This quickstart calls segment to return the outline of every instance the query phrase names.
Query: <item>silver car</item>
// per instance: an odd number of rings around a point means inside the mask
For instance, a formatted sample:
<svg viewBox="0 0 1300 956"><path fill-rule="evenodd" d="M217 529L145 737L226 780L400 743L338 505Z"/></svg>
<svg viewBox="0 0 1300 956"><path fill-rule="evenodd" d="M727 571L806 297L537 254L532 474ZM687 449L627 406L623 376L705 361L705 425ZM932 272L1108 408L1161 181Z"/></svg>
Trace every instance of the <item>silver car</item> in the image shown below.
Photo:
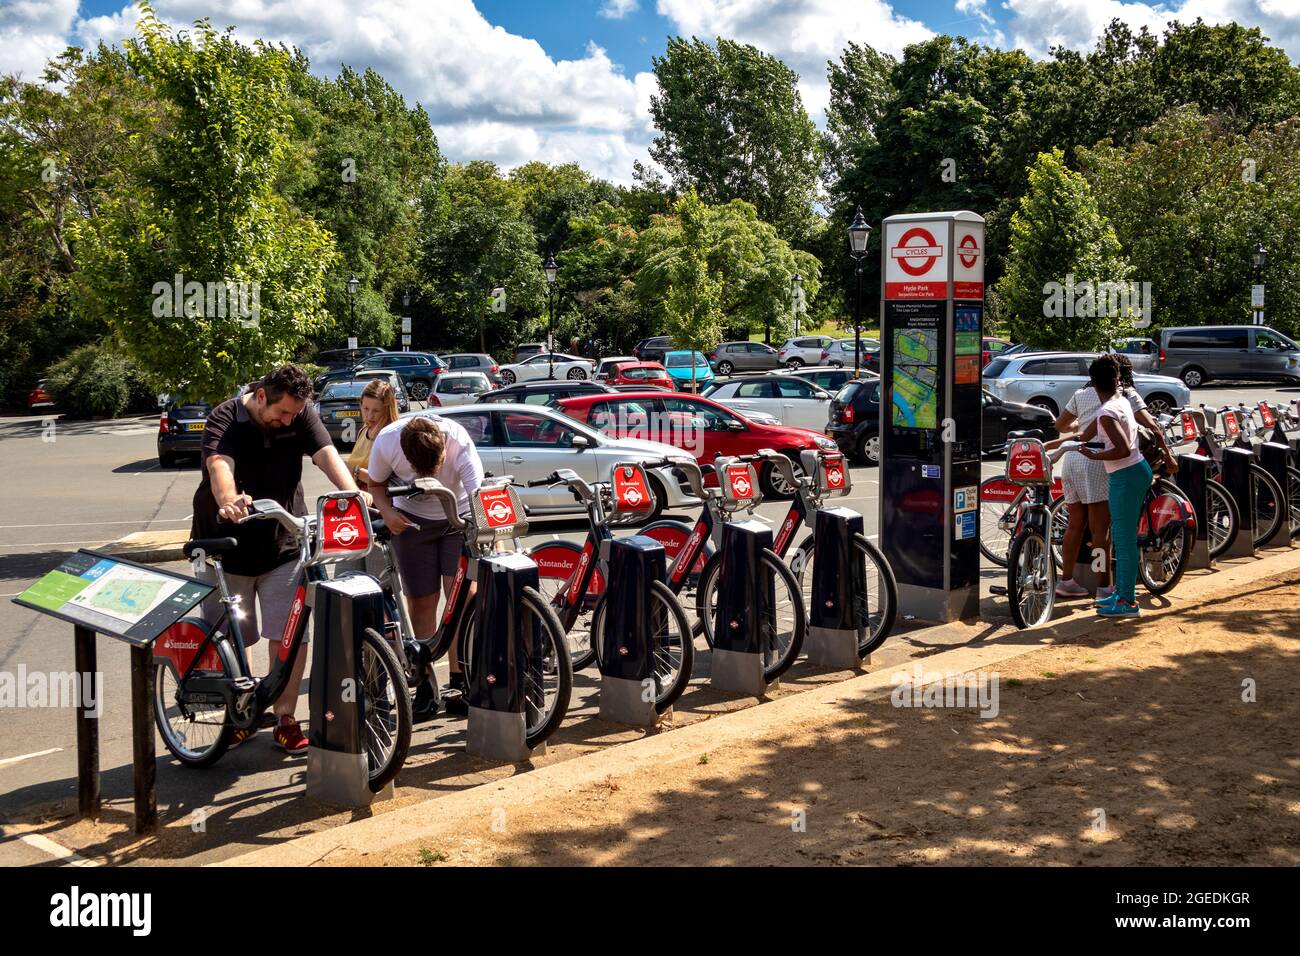
<svg viewBox="0 0 1300 956"><path fill-rule="evenodd" d="M1097 353L1026 352L994 358L983 370L983 383L998 399L1038 406L1058 416L1074 392L1090 383L1088 369ZM1190 390L1178 379L1161 375L1134 373L1134 384L1154 415L1191 404Z"/></svg>
<svg viewBox="0 0 1300 956"><path fill-rule="evenodd" d="M758 342L737 341L723 343L709 356L714 368L719 375L726 377L736 372L753 371L765 371L777 368L781 363L777 350Z"/></svg>
<svg viewBox="0 0 1300 956"><path fill-rule="evenodd" d="M782 365L791 370L796 370L803 366L820 364L823 351L827 350L835 340L829 336L805 336L788 339L778 350L778 356Z"/></svg>
<svg viewBox="0 0 1300 956"><path fill-rule="evenodd" d="M671 445L639 439L610 437L545 406L502 403L454 407L437 413L464 426L474 441L485 470L497 476L512 475L519 485L545 477L560 468L572 469L588 482L609 481L615 463L627 461L644 462L666 458L694 463L693 456ZM566 486L516 489L532 516L582 515L586 512ZM701 504L666 466L647 470L656 495L656 505L650 520L665 509L691 509Z"/></svg>

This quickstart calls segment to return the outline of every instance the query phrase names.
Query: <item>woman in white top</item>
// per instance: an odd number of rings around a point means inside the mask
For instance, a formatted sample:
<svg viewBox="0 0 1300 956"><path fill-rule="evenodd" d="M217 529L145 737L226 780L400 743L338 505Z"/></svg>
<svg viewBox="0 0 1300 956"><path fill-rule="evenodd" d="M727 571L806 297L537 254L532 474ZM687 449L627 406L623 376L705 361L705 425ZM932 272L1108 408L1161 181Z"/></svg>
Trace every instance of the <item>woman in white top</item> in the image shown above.
<svg viewBox="0 0 1300 956"><path fill-rule="evenodd" d="M1112 356L1106 355L1094 360L1089 370L1092 385L1103 402L1096 419L1097 433L1103 444L1101 451L1084 447L1080 453L1091 459L1103 462L1108 477L1112 543L1116 560L1115 588L1112 598L1099 602L1098 614L1105 616L1137 616L1139 612L1135 597L1139 555L1137 529L1143 499L1152 482L1153 475L1138 446L1137 422L1131 405L1119 390L1119 366Z"/></svg>
<svg viewBox="0 0 1300 956"><path fill-rule="evenodd" d="M1085 531L1089 532L1093 557L1102 557L1097 597L1106 597L1113 589L1106 586L1109 576L1109 533L1110 529L1109 488L1103 462L1088 459L1078 452L1066 452L1061 467L1061 476L1068 517L1067 531L1062 544L1062 578L1055 589L1058 597L1085 597L1089 592L1074 580L1074 570ZM1075 392L1055 423L1061 438L1047 443L1049 449L1056 448L1063 441L1076 438L1080 432L1092 434L1096 417L1103 402L1090 384Z"/></svg>

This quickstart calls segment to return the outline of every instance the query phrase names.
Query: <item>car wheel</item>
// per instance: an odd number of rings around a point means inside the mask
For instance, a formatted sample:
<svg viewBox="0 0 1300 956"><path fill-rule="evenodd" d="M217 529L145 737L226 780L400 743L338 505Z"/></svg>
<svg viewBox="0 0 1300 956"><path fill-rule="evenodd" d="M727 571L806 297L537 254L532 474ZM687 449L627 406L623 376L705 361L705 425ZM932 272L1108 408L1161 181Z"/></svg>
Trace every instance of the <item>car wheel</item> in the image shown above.
<svg viewBox="0 0 1300 956"><path fill-rule="evenodd" d="M1158 393L1149 396L1145 399L1148 410L1153 416L1157 416L1170 413L1174 407L1174 401L1171 396L1163 393Z"/></svg>
<svg viewBox="0 0 1300 956"><path fill-rule="evenodd" d="M506 369L500 371L499 375L503 385L513 385L516 381L516 377L513 371Z"/></svg>
<svg viewBox="0 0 1300 956"><path fill-rule="evenodd" d="M792 371L800 369L804 363L800 358L796 357L787 360L786 367Z"/></svg>
<svg viewBox="0 0 1300 956"><path fill-rule="evenodd" d="M864 437L860 442L858 448L858 455L859 459L873 465L878 465L880 458L880 438L878 434L872 434Z"/></svg>
<svg viewBox="0 0 1300 956"><path fill-rule="evenodd" d="M793 498L796 493L797 489L786 482L784 478L771 462L765 462L760 472L760 482L761 490L765 498L787 500ZM802 466L792 458L791 462L796 477L803 476Z"/></svg>
<svg viewBox="0 0 1300 956"><path fill-rule="evenodd" d="M718 363L717 370L720 375L726 376L730 376L734 370L734 365L728 361Z"/></svg>
<svg viewBox="0 0 1300 956"><path fill-rule="evenodd" d="M1050 399L1043 397L1037 397L1030 400L1027 404L1036 407L1041 408L1049 412L1055 417L1059 415L1058 409L1055 403Z"/></svg>
<svg viewBox="0 0 1300 956"><path fill-rule="evenodd" d="M1198 387L1204 383L1206 377L1204 372L1200 368L1194 367L1190 367L1183 370L1180 377L1183 382L1189 389Z"/></svg>
<svg viewBox="0 0 1300 956"><path fill-rule="evenodd" d="M408 393L410 397L417 401L425 401L431 393L431 383L419 379L418 381L412 382L408 389Z"/></svg>
<svg viewBox="0 0 1300 956"><path fill-rule="evenodd" d="M583 380L587 377L585 372L581 367L576 367L569 370L566 377L570 380Z"/></svg>

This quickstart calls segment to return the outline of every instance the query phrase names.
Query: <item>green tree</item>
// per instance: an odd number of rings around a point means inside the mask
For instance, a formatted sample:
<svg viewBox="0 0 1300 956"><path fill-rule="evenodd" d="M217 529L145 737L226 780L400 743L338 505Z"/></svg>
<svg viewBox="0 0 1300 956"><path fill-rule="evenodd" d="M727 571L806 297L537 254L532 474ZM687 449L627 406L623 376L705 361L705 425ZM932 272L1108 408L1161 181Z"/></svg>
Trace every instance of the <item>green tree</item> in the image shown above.
<svg viewBox="0 0 1300 956"><path fill-rule="evenodd" d="M142 2L138 38L127 42L127 57L134 71L151 83L172 114L168 128L151 143L138 142L130 173L142 189L114 192L94 216L80 221L73 238L80 241L76 291L83 310L99 309L142 370L159 387L173 392L181 387L212 400L224 398L268 366L291 358L299 343L330 320L323 308L324 278L336 257L330 235L312 221L296 216L272 187L288 142L287 88L290 66L287 52L260 43L250 48L198 21L193 34L173 34ZM182 296L172 294L179 275Z"/></svg>
<svg viewBox="0 0 1300 956"><path fill-rule="evenodd" d="M664 55L651 60L660 91L651 98L651 115L659 134L650 150L652 158L667 170L678 192L694 186L704 203L719 204L740 198L756 206L763 221L773 224L784 238L797 241L810 229L820 161L818 133L804 108L797 87L798 76L781 61L750 46L719 38L716 47L698 39L670 38Z"/></svg>
<svg viewBox="0 0 1300 956"><path fill-rule="evenodd" d="M537 235L540 255L560 250L568 240L570 219L590 213L599 203L615 204L619 198L618 190L611 184L590 175L574 163L552 166L533 160L510 171L508 180L521 189L523 212Z"/></svg>
<svg viewBox="0 0 1300 956"><path fill-rule="evenodd" d="M1126 284L1133 276L1112 226L1101 213L1086 178L1066 168L1062 152L1041 153L1028 175L1029 187L1011 221L1011 244L1006 271L994 288L999 321L1017 341L1033 346L1070 349L1100 349L1131 328L1136 317L1130 311L1119 315L1103 284ZM1099 309L1096 293L1104 296Z"/></svg>
<svg viewBox="0 0 1300 956"><path fill-rule="evenodd" d="M875 144L877 128L883 120L887 105L894 95L891 74L897 62L894 57L877 51L869 45L850 41L838 60L828 61L827 68L830 96L827 112L827 128L823 136L824 176L828 186L834 186L864 149Z"/></svg>
<svg viewBox="0 0 1300 956"><path fill-rule="evenodd" d="M701 351L712 347L721 334L723 316L721 306L722 282L711 274L708 259L712 237L707 221L707 209L694 190L689 190L674 206L679 241L652 253L644 268L664 281L663 312L665 331L680 348ZM691 365L692 391L696 390L696 370L694 360Z"/></svg>
<svg viewBox="0 0 1300 956"><path fill-rule="evenodd" d="M421 264L422 296L429 304L441 346L491 351L511 349L523 336L539 327L535 317L545 304L545 288L534 230L524 213L524 194L518 185L501 176L495 164L483 161L449 165L440 194L427 205ZM492 289L505 288L508 311L502 314L488 312Z"/></svg>

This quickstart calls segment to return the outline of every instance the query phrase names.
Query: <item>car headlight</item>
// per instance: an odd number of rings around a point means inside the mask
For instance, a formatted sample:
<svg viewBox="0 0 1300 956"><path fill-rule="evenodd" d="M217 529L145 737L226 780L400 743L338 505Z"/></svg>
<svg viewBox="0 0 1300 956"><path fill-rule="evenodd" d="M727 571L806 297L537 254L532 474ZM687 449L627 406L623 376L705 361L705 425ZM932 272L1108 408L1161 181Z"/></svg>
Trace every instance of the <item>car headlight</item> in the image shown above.
<svg viewBox="0 0 1300 956"><path fill-rule="evenodd" d="M825 437L819 436L815 440L820 448L830 450L836 450L838 447L835 441Z"/></svg>

